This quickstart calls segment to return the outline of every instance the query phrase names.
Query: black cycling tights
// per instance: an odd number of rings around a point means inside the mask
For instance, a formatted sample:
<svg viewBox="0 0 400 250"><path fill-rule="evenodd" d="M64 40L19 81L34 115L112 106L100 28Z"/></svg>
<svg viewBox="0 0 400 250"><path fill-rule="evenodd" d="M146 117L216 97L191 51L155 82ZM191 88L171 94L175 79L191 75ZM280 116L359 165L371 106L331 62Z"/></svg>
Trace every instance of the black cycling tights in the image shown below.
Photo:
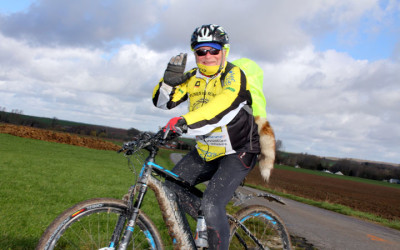
<svg viewBox="0 0 400 250"><path fill-rule="evenodd" d="M182 206L186 213L196 218L200 207L203 212L205 217L208 230L209 249L219 249L223 250L228 249L229 239L229 225L225 208L227 204L231 199L234 192L256 163L257 155L243 152L224 156L208 162L204 161L198 154L196 148L179 161L172 171L180 176L192 185L195 185L205 181L209 181L202 199L192 194L188 190L168 181L166 182L169 188L176 192L180 200Z"/></svg>

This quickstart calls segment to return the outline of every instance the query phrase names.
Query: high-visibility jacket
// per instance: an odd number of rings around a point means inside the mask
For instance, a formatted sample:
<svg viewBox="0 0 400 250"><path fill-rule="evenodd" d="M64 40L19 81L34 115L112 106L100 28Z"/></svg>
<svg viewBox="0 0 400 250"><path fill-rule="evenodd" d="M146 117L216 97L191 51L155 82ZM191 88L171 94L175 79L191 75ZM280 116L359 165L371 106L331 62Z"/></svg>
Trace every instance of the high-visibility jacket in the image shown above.
<svg viewBox="0 0 400 250"><path fill-rule="evenodd" d="M186 120L188 127L188 135L196 135L197 148L199 155L207 161L215 159L219 157L237 152L243 152L260 153L259 138L256 125L252 114L245 110L245 106L251 105L251 97L245 75L238 67L234 66L225 76L223 87L220 80L221 74L211 77L203 76L196 67L190 71L193 76L183 83L177 86L172 87L164 83L162 78L154 89L153 94L153 102L155 106L164 109L172 109L184 101L189 100L189 112L181 116Z"/></svg>

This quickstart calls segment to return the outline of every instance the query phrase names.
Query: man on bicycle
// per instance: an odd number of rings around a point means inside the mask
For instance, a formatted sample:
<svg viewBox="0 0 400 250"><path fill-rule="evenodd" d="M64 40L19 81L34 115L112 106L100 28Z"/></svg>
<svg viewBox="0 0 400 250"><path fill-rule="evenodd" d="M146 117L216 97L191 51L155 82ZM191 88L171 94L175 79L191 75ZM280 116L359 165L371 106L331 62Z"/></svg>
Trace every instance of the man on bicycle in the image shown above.
<svg viewBox="0 0 400 250"><path fill-rule="evenodd" d="M204 25L196 28L191 37L191 48L194 52L197 67L185 72L187 54L182 54L172 57L167 67L163 78L153 90L153 102L155 106L164 109L171 109L188 99L189 112L178 117L172 118L164 128L166 132L181 134L196 135L196 148L183 157L172 170L192 185L208 181L207 187L201 199L168 181L169 186L177 193L185 211L196 219L199 210L203 211L208 229L208 240L210 249L228 249L229 239L229 227L225 207L232 197L234 192L250 171L255 165L260 149L259 137L254 117L245 107L251 105L252 101L246 77L239 67L233 67L222 80L221 75L225 70L230 46L228 35L220 25Z"/></svg>

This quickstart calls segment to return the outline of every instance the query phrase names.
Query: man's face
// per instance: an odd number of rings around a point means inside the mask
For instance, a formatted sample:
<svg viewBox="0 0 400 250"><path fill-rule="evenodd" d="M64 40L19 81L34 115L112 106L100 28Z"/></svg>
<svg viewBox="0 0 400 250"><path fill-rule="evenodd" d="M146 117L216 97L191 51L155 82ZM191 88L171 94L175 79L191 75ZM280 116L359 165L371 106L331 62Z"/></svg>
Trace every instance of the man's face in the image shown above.
<svg viewBox="0 0 400 250"><path fill-rule="evenodd" d="M217 55L213 55L208 51L206 53L204 56L199 56L196 52L197 50L216 50L214 48L206 46L205 46L197 49L196 49L195 53L196 63L198 64L202 64L208 66L222 65L221 64L221 63L225 55L225 50L220 50L218 54Z"/></svg>

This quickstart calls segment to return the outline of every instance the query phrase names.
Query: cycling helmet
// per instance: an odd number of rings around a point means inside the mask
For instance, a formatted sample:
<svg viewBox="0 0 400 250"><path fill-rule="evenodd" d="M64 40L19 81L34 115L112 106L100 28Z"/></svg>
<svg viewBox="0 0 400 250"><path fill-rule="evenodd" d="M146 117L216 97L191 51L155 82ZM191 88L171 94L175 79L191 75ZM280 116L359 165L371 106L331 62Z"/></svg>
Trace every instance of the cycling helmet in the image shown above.
<svg viewBox="0 0 400 250"><path fill-rule="evenodd" d="M207 25L203 25L200 27L196 28L192 35L191 40L191 48L194 49L196 45L200 44L201 43L216 43L220 44L223 48L228 49L229 47L229 39L227 34L224 29L220 26L213 24L209 24Z"/></svg>

